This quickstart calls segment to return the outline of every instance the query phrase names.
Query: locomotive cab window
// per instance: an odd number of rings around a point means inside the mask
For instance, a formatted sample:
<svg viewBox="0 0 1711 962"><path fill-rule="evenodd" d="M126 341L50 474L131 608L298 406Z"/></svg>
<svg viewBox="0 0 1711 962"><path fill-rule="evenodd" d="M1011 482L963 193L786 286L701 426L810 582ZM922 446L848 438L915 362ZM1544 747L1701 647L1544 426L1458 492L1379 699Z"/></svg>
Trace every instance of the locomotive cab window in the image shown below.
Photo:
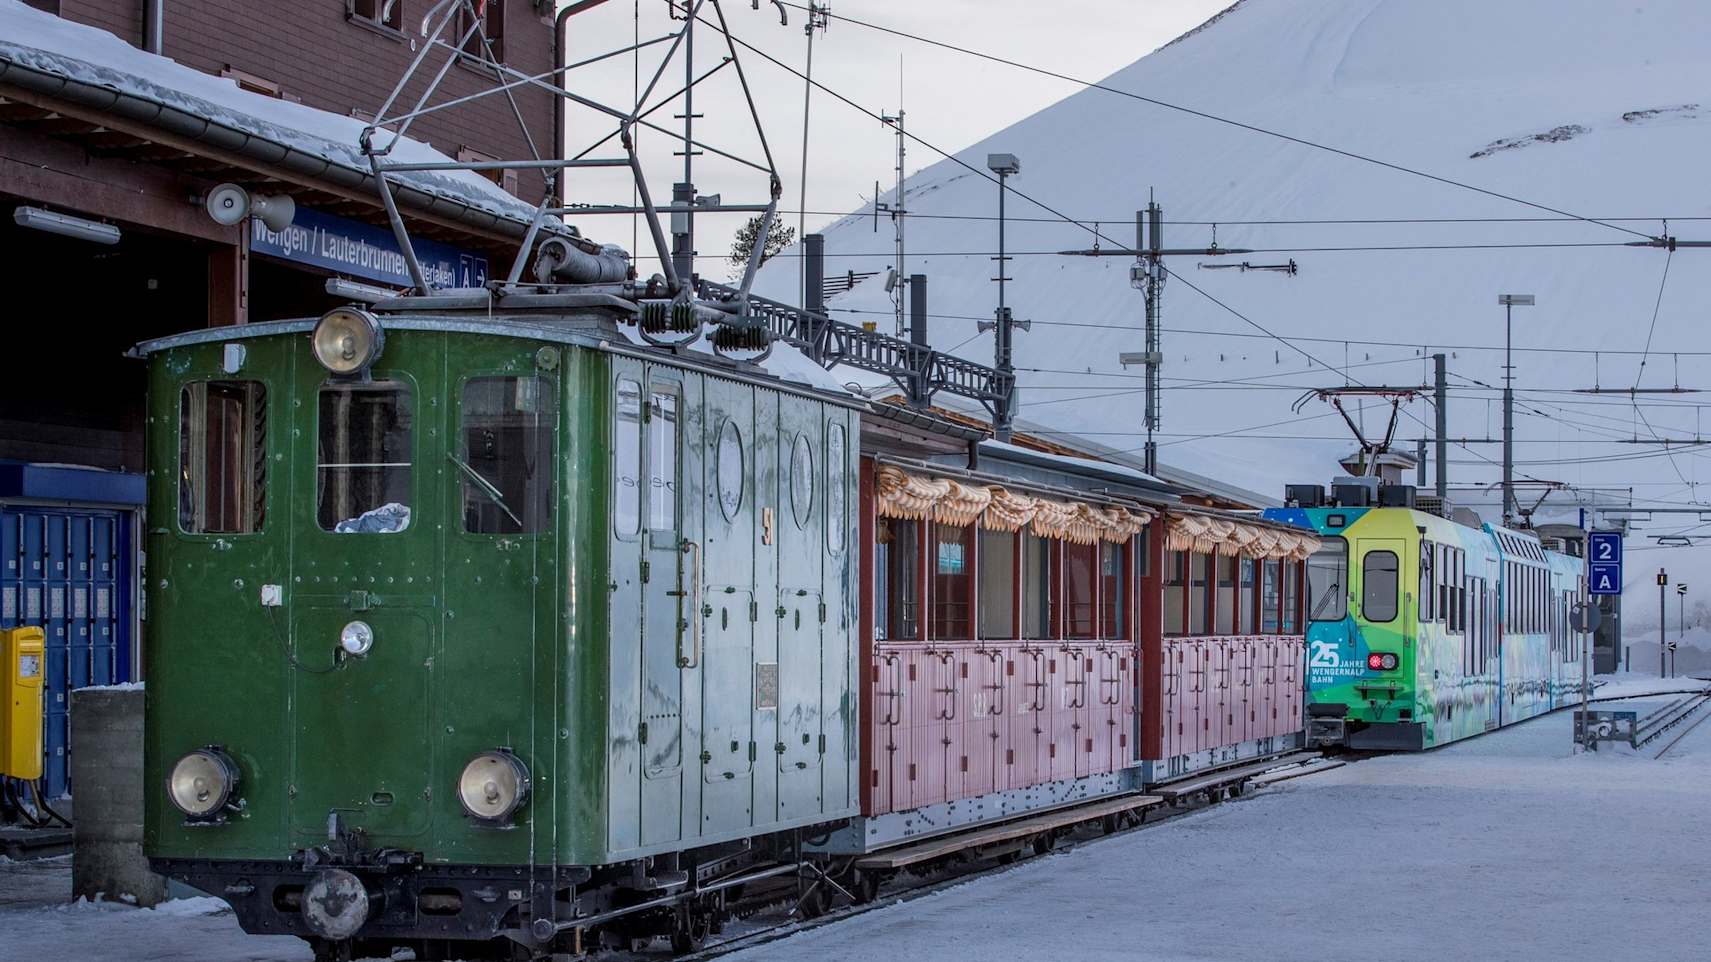
<svg viewBox="0 0 1711 962"><path fill-rule="evenodd" d="M1369 551L1362 560L1362 612L1367 621L1374 622L1390 622L1397 617L1399 605L1399 558L1393 551Z"/></svg>
<svg viewBox="0 0 1711 962"><path fill-rule="evenodd" d="M320 388L318 406L317 519L321 529L341 533L395 533L405 531L411 523L411 496L413 425L413 405L409 389L399 382L378 381L365 383L332 381Z"/></svg>
<svg viewBox="0 0 1711 962"><path fill-rule="evenodd" d="M1307 586L1308 620L1313 621L1340 621L1346 616L1348 595L1345 586L1348 563L1347 543L1338 537L1323 540L1321 547L1307 559Z"/></svg>
<svg viewBox="0 0 1711 962"><path fill-rule="evenodd" d="M672 390L655 387L650 394L648 417L648 468L649 478L648 529L657 532L671 532L677 529L677 497L680 490L678 468L678 397Z"/></svg>
<svg viewBox="0 0 1711 962"><path fill-rule="evenodd" d="M462 476L462 507L465 532L491 534L535 533L547 528L551 513L555 418L554 385L543 377L477 377L465 382L462 398L460 448L455 463Z"/></svg>
<svg viewBox="0 0 1711 962"><path fill-rule="evenodd" d="M267 399L265 386L255 381L215 381L187 384L182 391L180 416L179 511L181 530L189 534L240 534L260 531L264 518L268 463L266 451Z"/></svg>

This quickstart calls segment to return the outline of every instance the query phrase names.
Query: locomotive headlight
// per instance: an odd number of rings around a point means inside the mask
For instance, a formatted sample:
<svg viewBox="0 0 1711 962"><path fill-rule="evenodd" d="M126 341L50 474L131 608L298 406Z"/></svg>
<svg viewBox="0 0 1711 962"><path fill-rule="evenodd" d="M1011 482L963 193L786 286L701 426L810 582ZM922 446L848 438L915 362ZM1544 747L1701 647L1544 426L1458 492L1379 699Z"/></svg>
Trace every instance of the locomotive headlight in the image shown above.
<svg viewBox="0 0 1711 962"><path fill-rule="evenodd" d="M384 332L377 318L367 311L349 307L341 307L327 313L316 324L311 335L312 349L317 360L333 374L346 375L358 373L371 365L380 355L384 341Z"/></svg>
<svg viewBox="0 0 1711 962"><path fill-rule="evenodd" d="M459 799L466 814L483 822L503 822L509 820L526 801L530 790L530 780L527 768L522 761L509 751L498 750L479 753L463 769L458 782Z"/></svg>
<svg viewBox="0 0 1711 962"><path fill-rule="evenodd" d="M361 620L349 622L340 632L340 648L350 655L359 657L367 654L374 644L374 634L372 628Z"/></svg>
<svg viewBox="0 0 1711 962"><path fill-rule="evenodd" d="M167 793L174 806L191 818L208 818L217 814L231 802L239 782L239 771L235 763L225 751L213 746L185 754L174 766L168 778Z"/></svg>

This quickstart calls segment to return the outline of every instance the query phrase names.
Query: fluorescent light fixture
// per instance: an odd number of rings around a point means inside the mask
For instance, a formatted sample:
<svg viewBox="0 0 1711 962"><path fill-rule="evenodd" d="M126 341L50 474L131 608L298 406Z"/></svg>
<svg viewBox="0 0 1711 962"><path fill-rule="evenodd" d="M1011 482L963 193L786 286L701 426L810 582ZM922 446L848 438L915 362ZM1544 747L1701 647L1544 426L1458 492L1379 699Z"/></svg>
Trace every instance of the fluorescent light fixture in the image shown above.
<svg viewBox="0 0 1711 962"><path fill-rule="evenodd" d="M114 225L58 213L34 207L20 206L14 210L14 220L19 226L83 240L110 245L117 244L121 238L120 228Z"/></svg>
<svg viewBox="0 0 1711 962"><path fill-rule="evenodd" d="M1499 296L1499 304L1506 306L1531 306L1535 304L1535 296L1531 294L1503 294Z"/></svg>
<svg viewBox="0 0 1711 962"><path fill-rule="evenodd" d="M329 295L361 303L374 303L400 296L400 292L393 289L365 284L339 277L334 277L326 279L325 290Z"/></svg>

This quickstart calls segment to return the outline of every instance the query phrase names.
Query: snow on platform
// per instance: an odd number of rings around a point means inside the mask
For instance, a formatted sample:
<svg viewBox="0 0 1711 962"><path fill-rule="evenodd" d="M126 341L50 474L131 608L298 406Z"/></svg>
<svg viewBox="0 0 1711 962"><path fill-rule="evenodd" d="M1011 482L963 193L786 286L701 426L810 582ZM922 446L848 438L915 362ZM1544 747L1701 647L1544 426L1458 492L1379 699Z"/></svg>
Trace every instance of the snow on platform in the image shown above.
<svg viewBox="0 0 1711 962"><path fill-rule="evenodd" d="M1354 957L1661 960L1705 957L1691 925L1711 895L1711 835L1701 828L1706 799L1711 797L1711 724L1695 731L1671 761L1572 753L1570 713L1563 712L1426 755L1371 758L1112 840L1098 842L732 956L742 962L866 962L931 947L935 962L988 962L992 959L1163 960L1255 958L1317 960Z"/></svg>

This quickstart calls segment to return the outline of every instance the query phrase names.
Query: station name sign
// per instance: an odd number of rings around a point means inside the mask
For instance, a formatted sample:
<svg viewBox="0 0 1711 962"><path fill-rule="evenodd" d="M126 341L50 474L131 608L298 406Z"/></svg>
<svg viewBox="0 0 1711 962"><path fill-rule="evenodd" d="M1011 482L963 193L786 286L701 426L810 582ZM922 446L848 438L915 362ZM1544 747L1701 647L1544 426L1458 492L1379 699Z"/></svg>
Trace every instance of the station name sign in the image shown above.
<svg viewBox="0 0 1711 962"><path fill-rule="evenodd" d="M413 286L406 260L392 232L377 226L298 206L293 223L283 231L273 232L258 218L251 218L250 244L252 252L395 287ZM414 237L411 241L429 284L435 288L476 287L485 284L488 274L488 262L484 256L446 244Z"/></svg>

